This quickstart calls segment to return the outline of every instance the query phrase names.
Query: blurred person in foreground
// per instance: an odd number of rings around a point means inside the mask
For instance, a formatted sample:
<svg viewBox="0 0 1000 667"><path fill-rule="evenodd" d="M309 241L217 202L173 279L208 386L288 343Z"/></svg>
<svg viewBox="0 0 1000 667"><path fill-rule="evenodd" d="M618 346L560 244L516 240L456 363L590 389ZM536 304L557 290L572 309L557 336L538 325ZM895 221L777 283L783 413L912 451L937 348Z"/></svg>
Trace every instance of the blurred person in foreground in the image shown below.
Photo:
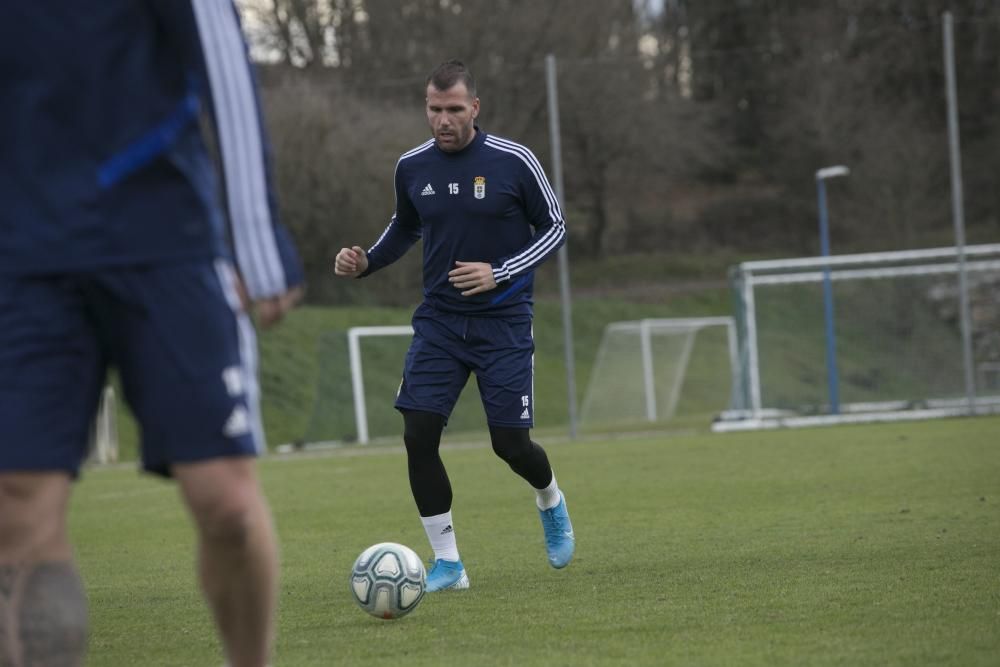
<svg viewBox="0 0 1000 667"><path fill-rule="evenodd" d="M301 296L303 276L293 243L273 218L266 152L254 81L234 6L227 0L103 0L99 2L37 1L8 3L0 30L0 175L0 558L0 665L78 665L84 663L88 632L85 594L67 535L67 510L72 486L87 455L88 434L109 365L116 366L126 398L141 426L143 469L175 480L197 531L199 577L230 666L261 667L271 658L278 583L278 550L271 514L256 477L255 456L265 448L258 406L255 333L247 312L253 302L259 326L273 325ZM214 165L201 130L202 111L211 111L224 174L228 229Z"/></svg>
<svg viewBox="0 0 1000 667"><path fill-rule="evenodd" d="M469 578L458 551L452 513L453 491L439 452L441 434L471 372L476 375L494 452L533 487L542 524L548 560L555 569L565 567L574 555L575 538L564 497L557 484L545 450L529 438L534 416L532 315L533 271L563 244L566 232L560 207L540 164L530 150L515 142L488 134L476 125L480 104L473 76L462 62L454 60L439 65L426 81L426 115L434 137L400 156L395 169L395 212L385 232L368 251L358 246L340 249L334 261L336 276L365 277L397 260L422 238L424 299L411 318L414 331L395 405L403 415L410 487L435 557L427 582L427 591L469 588Z"/></svg>

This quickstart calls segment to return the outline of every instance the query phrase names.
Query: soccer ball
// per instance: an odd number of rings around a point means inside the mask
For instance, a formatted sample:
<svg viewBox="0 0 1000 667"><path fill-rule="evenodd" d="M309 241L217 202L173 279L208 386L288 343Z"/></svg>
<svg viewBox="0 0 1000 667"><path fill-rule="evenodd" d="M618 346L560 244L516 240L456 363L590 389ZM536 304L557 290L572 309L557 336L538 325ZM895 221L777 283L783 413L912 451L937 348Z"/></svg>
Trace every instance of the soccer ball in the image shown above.
<svg viewBox="0 0 1000 667"><path fill-rule="evenodd" d="M415 552L402 544L386 542L373 545L364 550L355 561L350 577L350 589L355 602L367 613L382 619L395 619L406 615L415 609L423 597L426 586L426 572L423 564Z"/></svg>

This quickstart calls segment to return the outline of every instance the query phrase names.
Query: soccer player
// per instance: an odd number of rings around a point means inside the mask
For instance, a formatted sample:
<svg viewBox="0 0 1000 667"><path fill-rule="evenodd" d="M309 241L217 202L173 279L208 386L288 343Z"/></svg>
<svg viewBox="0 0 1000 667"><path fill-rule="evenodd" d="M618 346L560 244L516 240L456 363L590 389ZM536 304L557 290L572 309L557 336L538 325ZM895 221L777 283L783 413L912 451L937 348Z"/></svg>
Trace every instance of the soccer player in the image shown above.
<svg viewBox="0 0 1000 667"><path fill-rule="evenodd" d="M196 528L200 580L228 661L234 667L262 667L272 651L278 580L277 544L270 512L258 482L254 459L264 446L259 418L254 331L240 294L253 301L260 326L274 324L300 297L303 274L291 239L272 217L265 149L253 78L234 6L227 0L36 0L5 4L0 29L0 385L0 665L82 665L87 647L87 605L66 529L70 491L87 453L88 433L109 364L116 366L127 400L141 427L143 469L175 479ZM224 228L223 203L201 122L203 111L212 111L224 176L230 230Z"/></svg>
<svg viewBox="0 0 1000 667"><path fill-rule="evenodd" d="M475 124L480 108L473 76L462 62L454 60L439 65L426 81L426 115L434 137L400 156L395 172L396 209L386 230L368 252L358 246L340 249L334 261L336 276L365 277L398 259L422 237L424 299L412 317L414 336L405 360L403 378L394 406L403 414L410 486L435 558L427 579L427 591L468 588L469 579L458 552L452 514L452 487L438 451L443 428L471 372L475 373L495 453L534 488L550 565L564 568L574 555L575 539L568 512L545 451L528 436L533 423L533 364L532 311L533 271L562 245L566 233L560 207L540 164L528 148L485 132Z"/></svg>

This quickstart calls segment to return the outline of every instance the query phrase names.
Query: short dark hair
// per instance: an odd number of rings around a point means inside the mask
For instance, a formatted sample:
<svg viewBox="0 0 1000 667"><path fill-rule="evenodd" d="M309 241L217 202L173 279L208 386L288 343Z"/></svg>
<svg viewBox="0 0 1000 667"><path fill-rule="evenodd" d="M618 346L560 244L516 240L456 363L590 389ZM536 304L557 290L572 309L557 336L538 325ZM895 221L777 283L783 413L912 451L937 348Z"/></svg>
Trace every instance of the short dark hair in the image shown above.
<svg viewBox="0 0 1000 667"><path fill-rule="evenodd" d="M455 59L444 62L437 66L427 78L426 85L433 85L438 91L446 91L458 83L463 83L472 97L476 97L476 84L472 74L462 61Z"/></svg>

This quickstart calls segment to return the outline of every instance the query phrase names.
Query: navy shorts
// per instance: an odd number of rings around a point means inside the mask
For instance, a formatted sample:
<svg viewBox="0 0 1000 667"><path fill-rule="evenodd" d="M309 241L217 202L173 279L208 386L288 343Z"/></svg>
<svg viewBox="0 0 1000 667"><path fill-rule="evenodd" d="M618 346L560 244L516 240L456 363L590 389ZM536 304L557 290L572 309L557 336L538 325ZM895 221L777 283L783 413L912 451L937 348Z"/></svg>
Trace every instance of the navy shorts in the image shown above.
<svg viewBox="0 0 1000 667"><path fill-rule="evenodd" d="M117 368L125 398L141 427L143 468L169 476L171 464L228 456L254 455L263 449L256 377L256 341L250 321L239 305L231 265L218 259L165 265L109 269L87 273L42 277L0 276L0 471L67 471L75 476L86 457L90 431L109 364Z"/></svg>
<svg viewBox="0 0 1000 667"><path fill-rule="evenodd" d="M511 317L476 317L443 312L423 304L415 311L412 321L414 336L405 360L403 378L395 404L396 409L428 411L449 417L471 373L475 374L488 424L492 426L533 427L533 360L534 346L530 315Z"/></svg>

